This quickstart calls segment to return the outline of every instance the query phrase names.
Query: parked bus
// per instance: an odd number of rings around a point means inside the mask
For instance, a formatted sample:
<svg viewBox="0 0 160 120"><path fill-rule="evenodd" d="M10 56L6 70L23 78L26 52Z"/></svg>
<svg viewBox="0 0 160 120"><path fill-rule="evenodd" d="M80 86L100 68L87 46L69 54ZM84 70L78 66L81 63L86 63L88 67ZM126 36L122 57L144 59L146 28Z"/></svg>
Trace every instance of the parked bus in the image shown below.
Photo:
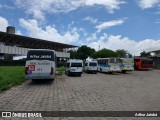
<svg viewBox="0 0 160 120"><path fill-rule="evenodd" d="M98 70L98 66L97 61L93 60L95 61L92 60L90 61L86 61L84 65L84 71L88 73L95 73L96 74Z"/></svg>
<svg viewBox="0 0 160 120"><path fill-rule="evenodd" d="M97 59L98 65L98 71L101 72L106 72L110 73L115 72L121 72L120 66L121 62L121 59L117 58L99 58Z"/></svg>
<svg viewBox="0 0 160 120"><path fill-rule="evenodd" d="M34 81L36 79L48 79L53 80L55 79L56 67L56 55L54 50L40 49L32 49L28 51L27 55L27 59L25 67L25 78L28 79L32 79Z"/></svg>
<svg viewBox="0 0 160 120"><path fill-rule="evenodd" d="M146 70L153 69L154 64L153 66L153 60L148 58L142 57L138 57L140 58L134 58L134 65L135 69L140 70Z"/></svg>
<svg viewBox="0 0 160 120"><path fill-rule="evenodd" d="M69 60L68 60L66 64L66 68L65 73L68 75L77 75L81 76L81 75L83 71L83 62L84 61L75 59L71 59Z"/></svg>
<svg viewBox="0 0 160 120"><path fill-rule="evenodd" d="M134 59L132 58L121 58L122 61L120 62L122 62L120 66L121 68L122 73L126 73L126 71L134 71Z"/></svg>

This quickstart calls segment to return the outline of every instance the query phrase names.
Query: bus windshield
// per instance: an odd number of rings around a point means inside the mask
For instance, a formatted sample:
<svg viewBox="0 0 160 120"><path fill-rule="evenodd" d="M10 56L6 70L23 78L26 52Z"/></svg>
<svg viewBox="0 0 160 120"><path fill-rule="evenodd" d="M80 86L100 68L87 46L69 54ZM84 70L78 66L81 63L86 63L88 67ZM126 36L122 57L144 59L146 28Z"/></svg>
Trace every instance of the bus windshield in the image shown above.
<svg viewBox="0 0 160 120"><path fill-rule="evenodd" d="M110 61L110 63L115 63L115 59L113 58L111 58Z"/></svg>
<svg viewBox="0 0 160 120"><path fill-rule="evenodd" d="M30 50L29 52L28 50L27 59L30 60L50 60L55 61L54 55L55 57L54 52L55 51L38 50Z"/></svg>
<svg viewBox="0 0 160 120"><path fill-rule="evenodd" d="M90 61L89 66L97 66L97 63L93 62L91 62Z"/></svg>
<svg viewBox="0 0 160 120"><path fill-rule="evenodd" d="M71 67L82 67L82 63L71 63Z"/></svg>
<svg viewBox="0 0 160 120"><path fill-rule="evenodd" d="M116 59L116 63L122 63L122 60L120 59Z"/></svg>
<svg viewBox="0 0 160 120"><path fill-rule="evenodd" d="M133 63L134 61L134 59L130 58L123 58L123 62L128 62Z"/></svg>

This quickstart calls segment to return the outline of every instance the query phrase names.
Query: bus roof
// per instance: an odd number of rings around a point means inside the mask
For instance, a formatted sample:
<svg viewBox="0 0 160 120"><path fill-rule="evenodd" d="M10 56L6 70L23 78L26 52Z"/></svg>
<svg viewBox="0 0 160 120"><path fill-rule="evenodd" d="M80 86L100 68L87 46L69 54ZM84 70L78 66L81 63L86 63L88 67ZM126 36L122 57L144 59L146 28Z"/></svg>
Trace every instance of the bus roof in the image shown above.
<svg viewBox="0 0 160 120"><path fill-rule="evenodd" d="M102 59L111 59L109 58L97 58L97 60Z"/></svg>

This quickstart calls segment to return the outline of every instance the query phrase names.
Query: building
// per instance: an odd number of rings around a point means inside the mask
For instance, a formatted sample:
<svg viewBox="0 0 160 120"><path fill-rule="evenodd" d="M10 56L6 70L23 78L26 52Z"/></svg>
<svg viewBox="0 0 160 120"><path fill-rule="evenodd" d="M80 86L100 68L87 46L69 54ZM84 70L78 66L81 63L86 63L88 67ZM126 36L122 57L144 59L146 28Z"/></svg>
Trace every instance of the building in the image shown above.
<svg viewBox="0 0 160 120"><path fill-rule="evenodd" d="M153 54L152 57L149 57L153 59L154 65L155 70L156 69L160 69L160 50L156 50L154 51L150 51L149 53Z"/></svg>
<svg viewBox="0 0 160 120"><path fill-rule="evenodd" d="M155 55L152 56L156 57L160 57L160 50L154 50L156 51L152 51L148 52Z"/></svg>
<svg viewBox="0 0 160 120"><path fill-rule="evenodd" d="M15 32L15 28L11 26L8 26L6 32L1 32L0 30L0 58L4 57L5 60L13 60L13 56L16 55L26 55L29 49L48 49L55 50L56 52L57 57L62 58L70 58L70 53L65 52L65 49L73 48L78 47L78 46L66 44L58 42L54 42L46 40L42 40L42 39L28 37L14 34Z"/></svg>

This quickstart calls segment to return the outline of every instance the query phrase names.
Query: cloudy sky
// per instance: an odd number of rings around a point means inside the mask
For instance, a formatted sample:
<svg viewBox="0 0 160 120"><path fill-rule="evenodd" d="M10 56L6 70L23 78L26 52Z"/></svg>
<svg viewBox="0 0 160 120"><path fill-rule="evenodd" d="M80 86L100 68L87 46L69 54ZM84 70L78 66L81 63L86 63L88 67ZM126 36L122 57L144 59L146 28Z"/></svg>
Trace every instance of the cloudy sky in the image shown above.
<svg viewBox="0 0 160 120"><path fill-rule="evenodd" d="M6 27L9 25L16 27L16 34L53 41L70 44L81 46L82 45L87 45L98 50L100 45L100 49L105 48L115 50L119 49L123 49L127 50L134 55L138 55L142 51L148 51L160 49L160 0L0 0L0 31L6 31Z"/></svg>

